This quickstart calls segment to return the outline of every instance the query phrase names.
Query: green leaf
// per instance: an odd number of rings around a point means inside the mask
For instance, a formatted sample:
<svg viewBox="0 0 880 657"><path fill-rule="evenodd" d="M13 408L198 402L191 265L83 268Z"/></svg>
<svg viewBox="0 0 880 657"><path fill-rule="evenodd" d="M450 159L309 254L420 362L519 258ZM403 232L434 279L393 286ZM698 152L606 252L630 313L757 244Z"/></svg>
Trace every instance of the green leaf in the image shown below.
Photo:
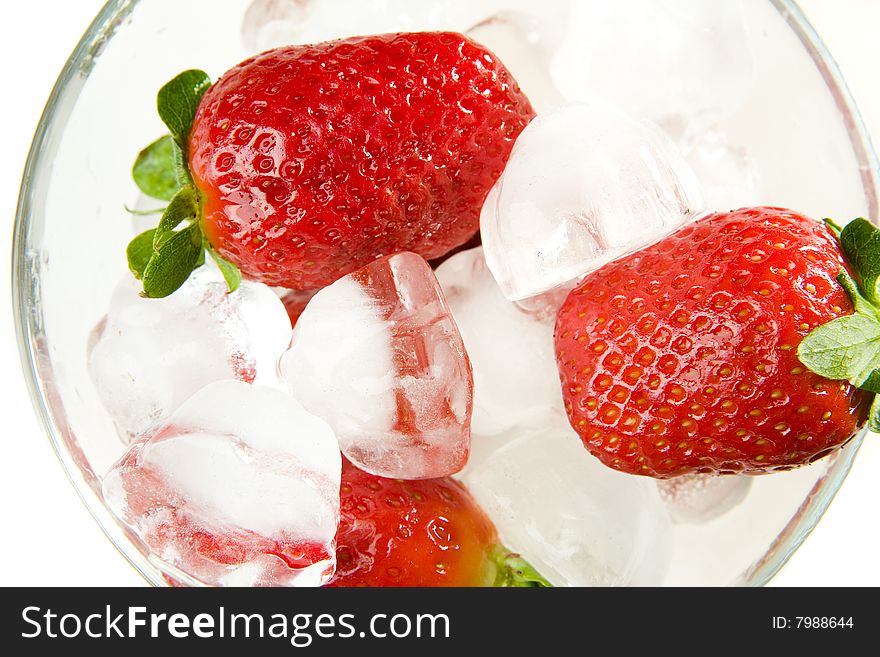
<svg viewBox="0 0 880 657"><path fill-rule="evenodd" d="M876 433L880 433L880 395L876 395L869 412L869 424L870 430Z"/></svg>
<svg viewBox="0 0 880 657"><path fill-rule="evenodd" d="M798 357L811 371L833 380L847 380L860 387L868 381L873 379L873 373L880 368L880 323L877 319L860 314L855 314L847 316L840 317L814 329L798 346Z"/></svg>
<svg viewBox="0 0 880 657"><path fill-rule="evenodd" d="M183 150L175 143L173 143L173 170L177 183L180 188L194 185L193 181Z"/></svg>
<svg viewBox="0 0 880 657"><path fill-rule="evenodd" d="M225 259L208 246L206 249L219 268L227 284L228 291L233 292L238 288L241 282L241 274L238 268L233 264Z"/></svg>
<svg viewBox="0 0 880 657"><path fill-rule="evenodd" d="M137 184L146 194L169 201L160 219L157 228L140 235L129 244L127 255L130 267L135 275L143 281L143 294L148 297L159 298L168 296L181 286L195 268L204 264L205 246L200 224L201 196L195 188L187 163L187 144L200 101L211 82L207 74L198 70L189 70L180 74L161 88L157 97L157 107L159 115L170 131L170 135L159 139L141 152L134 165L133 175ZM240 276L233 266L223 261L225 265L220 268L231 290L240 283Z"/></svg>
<svg viewBox="0 0 880 657"><path fill-rule="evenodd" d="M211 85L210 77L203 71L199 70L187 70L177 76L160 89L157 99L157 106L160 117L169 129L172 137L186 156L187 142L200 100L205 92Z"/></svg>
<svg viewBox="0 0 880 657"><path fill-rule="evenodd" d="M188 221L196 221L199 217L199 196L194 187L189 186L181 189L172 199L162 215L155 232L154 246L158 248L164 240L170 238L174 231L182 223Z"/></svg>
<svg viewBox="0 0 880 657"><path fill-rule="evenodd" d="M840 244L848 261L854 269L861 283L860 289L865 297L876 306L880 301L880 293L878 293L878 282L880 282L880 230L868 221L862 218L857 218L846 225L842 230L840 236Z"/></svg>
<svg viewBox="0 0 880 657"><path fill-rule="evenodd" d="M179 288L187 279L196 266L203 253L202 236L198 223L193 223L182 230L175 232L159 243L154 245L154 252L143 274L144 297L156 298L167 297Z"/></svg>
<svg viewBox="0 0 880 657"><path fill-rule="evenodd" d="M837 224L835 220L826 217L822 220L825 224L834 235L839 240L840 235L842 228Z"/></svg>
<svg viewBox="0 0 880 657"><path fill-rule="evenodd" d="M815 329L803 339L798 348L798 356L801 362L813 372L831 380L846 380L862 389L875 394L870 413L871 430L880 431L880 346L880 289L880 230L864 218L857 218L842 228L832 220L825 218L824 223L837 238L848 264L861 282L856 281L845 268L837 275L837 281L845 290L853 302L855 314L837 318Z"/></svg>
<svg viewBox="0 0 880 657"><path fill-rule="evenodd" d="M179 188L175 165L174 143L170 135L166 135L155 141L139 153L132 170L133 179L143 193L154 198L167 201L171 200Z"/></svg>
<svg viewBox="0 0 880 657"><path fill-rule="evenodd" d="M494 569L491 579L487 582L489 586L500 587L535 588L553 587L538 571L519 555L511 552L503 546L497 544L492 550L489 556Z"/></svg>
<svg viewBox="0 0 880 657"><path fill-rule="evenodd" d="M876 393L880 393L880 369L875 369L870 374L862 383L860 387L865 390Z"/></svg>
<svg viewBox="0 0 880 657"><path fill-rule="evenodd" d="M845 290L853 303L855 312L870 318L878 318L877 308L861 295L858 285L845 269L842 269L836 278L836 280Z"/></svg>
<svg viewBox="0 0 880 657"><path fill-rule="evenodd" d="M148 263L153 254L153 245L155 229L150 229L140 234L131 240L127 248L127 254L128 266L137 279L141 280Z"/></svg>
<svg viewBox="0 0 880 657"><path fill-rule="evenodd" d="M167 206L151 210L137 210L124 205L125 210L130 214L136 216L150 216L160 214L162 214Z"/></svg>

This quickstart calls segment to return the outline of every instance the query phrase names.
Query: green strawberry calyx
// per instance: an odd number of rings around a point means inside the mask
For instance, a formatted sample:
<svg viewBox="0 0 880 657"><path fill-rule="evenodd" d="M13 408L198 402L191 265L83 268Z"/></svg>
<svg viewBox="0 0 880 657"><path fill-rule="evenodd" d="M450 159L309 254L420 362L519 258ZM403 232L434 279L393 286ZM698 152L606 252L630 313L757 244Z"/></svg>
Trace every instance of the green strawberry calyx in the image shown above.
<svg viewBox="0 0 880 657"><path fill-rule="evenodd" d="M537 570L518 554L510 551L502 545L497 544L491 548L488 556L490 566L487 570L486 577L486 585L494 587L533 588L553 587Z"/></svg>
<svg viewBox="0 0 880 657"><path fill-rule="evenodd" d="M206 254L214 260L223 275L230 293L239 287L241 277L238 268L220 256L204 236L201 224L203 198L195 186L188 165L188 140L201 98L211 85L210 77L201 70L188 70L177 76L161 88L157 97L157 112L171 133L153 142L138 154L132 170L134 181L142 192L151 197L168 202L156 227L139 234L129 243L126 253L129 267L135 277L142 282L144 297L159 298L169 296L183 284L194 270L205 262Z"/></svg>
<svg viewBox="0 0 880 657"><path fill-rule="evenodd" d="M869 424L872 431L880 432L880 341L880 230L864 218L856 218L841 229L832 219L825 219L825 223L837 239L855 278L843 268L836 279L851 297L854 307L854 314L837 318L816 328L803 339L798 348L798 358L810 370L828 379L845 380L862 389L875 394L869 415Z"/></svg>

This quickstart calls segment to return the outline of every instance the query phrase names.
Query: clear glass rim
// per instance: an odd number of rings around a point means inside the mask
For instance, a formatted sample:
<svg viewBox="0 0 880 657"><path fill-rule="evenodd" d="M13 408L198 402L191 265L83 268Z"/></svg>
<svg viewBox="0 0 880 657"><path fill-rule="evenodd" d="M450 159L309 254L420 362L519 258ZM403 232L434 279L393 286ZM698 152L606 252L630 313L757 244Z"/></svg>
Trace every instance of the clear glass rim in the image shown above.
<svg viewBox="0 0 880 657"><path fill-rule="evenodd" d="M140 0L109 0L102 8L85 32L65 64L51 92L37 127L26 162L20 188L14 228L11 275L13 314L22 368L31 401L38 419L70 483L96 523L115 548L150 585L160 586L165 583L157 571L149 567L146 559L135 547L133 542L117 524L98 495L89 485L82 471L71 456L58 431L46 394L46 388L39 374L35 342L40 333L39 318L29 311L26 291L31 280L38 272L29 270L28 246L33 199L33 182L38 175L51 128L59 117L66 120L59 109L64 106L60 101L68 92L68 87L77 75L100 54L101 47L112 34L114 27L128 16Z"/></svg>
<svg viewBox="0 0 880 657"><path fill-rule="evenodd" d="M16 212L12 254L12 291L13 313L22 368L32 403L39 421L70 482L100 528L115 547L149 584L159 586L166 583L157 570L149 566L148 559L136 549L131 539L116 523L71 456L59 433L46 394L46 386L39 373L34 344L40 334L39 317L28 310L27 285L40 270L30 270L27 249L33 202L33 182L38 175L50 129L59 127L55 120L68 118L60 111L60 99L68 95L70 82L99 55L102 44L111 36L114 28L127 17L141 0L109 0L90 25L67 61L54 86L37 127L24 170ZM877 220L880 192L880 167L867 130L850 92L835 61L821 39L794 0L769 0L799 39L821 74L844 120L852 148L858 162L869 215ZM782 567L814 528L828 507L850 469L865 432L854 438L854 447L840 453L821 483L821 493L806 499L801 515L791 521L768 552L741 576L740 584L758 586L766 584Z"/></svg>

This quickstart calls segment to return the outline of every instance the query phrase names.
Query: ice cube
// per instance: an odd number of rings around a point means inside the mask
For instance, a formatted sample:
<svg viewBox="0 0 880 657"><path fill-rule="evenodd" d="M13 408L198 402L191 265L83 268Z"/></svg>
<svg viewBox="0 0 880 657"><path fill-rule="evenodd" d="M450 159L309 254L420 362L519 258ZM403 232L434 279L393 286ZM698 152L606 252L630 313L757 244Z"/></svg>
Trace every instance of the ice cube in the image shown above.
<svg viewBox="0 0 880 657"><path fill-rule="evenodd" d="M657 482L660 495L667 507L674 523L704 523L719 517L731 510L745 500L752 483L752 478L748 476L730 475L714 475L695 473Z"/></svg>
<svg viewBox="0 0 880 657"><path fill-rule="evenodd" d="M280 359L280 374L296 398L310 411L326 420L333 427L345 455L361 469L383 477L415 479L445 476L461 470L468 456L473 390L471 368L462 340L433 272L423 258L410 252L382 258L320 290L311 300L296 324L290 348Z"/></svg>
<svg viewBox="0 0 880 657"><path fill-rule="evenodd" d="M300 28L308 19L311 2L307 0L254 0L245 13L242 25L242 38L246 49L255 52L260 52L290 43L295 39Z"/></svg>
<svg viewBox="0 0 880 657"><path fill-rule="evenodd" d="M514 305L523 312L539 321L553 323L559 310L569 294L576 286L575 280L534 296L514 301Z"/></svg>
<svg viewBox="0 0 880 657"><path fill-rule="evenodd" d="M701 185L707 206L714 211L723 211L766 204L762 189L761 178L756 164L743 149L730 145L724 132L716 128L706 132L687 155L687 159Z"/></svg>
<svg viewBox="0 0 880 657"><path fill-rule="evenodd" d="M566 99L586 101L598 98L614 104L636 117L650 119L668 131L677 140L691 142L710 126L733 113L747 100L754 79L754 62L740 0L617 0L585 0L573 3L567 32L552 60L551 73L557 87Z"/></svg>
<svg viewBox="0 0 880 657"><path fill-rule="evenodd" d="M254 52L291 44L317 43L328 40L363 35L410 31L441 30L460 31L502 12L511 11L538 17L543 21L555 20L562 24L568 13L569 0L557 0L549 5L536 6L533 0L482 0L478 2L462 2L458 0L432 0L426 3L405 0L253 0L245 15L242 27L242 36L245 46Z"/></svg>
<svg viewBox="0 0 880 657"><path fill-rule="evenodd" d="M555 586L650 586L662 583L669 563L671 548L671 524L654 482L646 478L623 474L605 466L588 452L564 418L558 417L538 431L516 430L504 439L475 440L471 460L461 477L497 527L501 540L506 547L521 554Z"/></svg>
<svg viewBox="0 0 880 657"><path fill-rule="evenodd" d="M486 261L507 299L523 300L565 286L616 257L661 238L695 217L704 208L697 178L667 136L653 124L635 120L607 106L570 103L534 119L518 137L503 175L489 193L481 213L481 232Z"/></svg>
<svg viewBox="0 0 880 657"><path fill-rule="evenodd" d="M267 286L243 280L238 290L229 294L220 273L209 263L194 272L180 289L165 299L147 299L139 295L140 283L129 274L125 275L114 291L107 316L97 324L88 347L88 363L90 375L103 404L113 420L121 437L127 442L147 433L164 420L185 400L206 384L223 379L238 379L243 381L277 385L277 360L287 347L291 335L290 322L281 301Z"/></svg>
<svg viewBox="0 0 880 657"><path fill-rule="evenodd" d="M537 425L554 408L562 410L561 392L553 343L553 323L539 321L523 312L504 297L486 265L481 248L475 248L452 256L437 268L436 275L461 335L473 369L474 389L474 404L471 428L474 437L498 434L519 425L528 424Z"/></svg>
<svg viewBox="0 0 880 657"><path fill-rule="evenodd" d="M549 63L552 51L551 44L556 45L561 38L564 24L561 20L550 20L545 16L539 16L513 11L503 11L482 21L465 32L468 37L488 48L504 63L539 114L547 111L563 103L563 98L550 76Z"/></svg>
<svg viewBox="0 0 880 657"><path fill-rule="evenodd" d="M149 437L135 442L104 478L104 498L115 515L148 546L154 562L175 579L200 585L321 585L333 575L335 564L335 535L339 521L340 453L333 431L322 420L308 413L287 392L237 381L218 381L206 386L181 405L171 417Z"/></svg>
<svg viewBox="0 0 880 657"><path fill-rule="evenodd" d="M450 23L450 0L435 0L429 3L414 3L410 0L336 0L332 1L302 0L254 0L246 11L242 26L242 36L245 47L255 52L293 44L315 43L358 34L373 34L431 29L441 29Z"/></svg>

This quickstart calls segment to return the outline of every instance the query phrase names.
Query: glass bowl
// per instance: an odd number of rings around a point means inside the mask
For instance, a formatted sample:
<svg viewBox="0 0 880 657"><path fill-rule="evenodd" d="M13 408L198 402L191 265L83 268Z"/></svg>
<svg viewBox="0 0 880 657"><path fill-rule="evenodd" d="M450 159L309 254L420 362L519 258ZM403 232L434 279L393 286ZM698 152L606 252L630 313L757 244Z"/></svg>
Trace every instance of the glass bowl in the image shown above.
<svg viewBox="0 0 880 657"><path fill-rule="evenodd" d="M167 583L137 539L116 523L102 501L100 478L124 450L88 376L85 349L90 332L103 313L115 283L126 270L123 247L135 232L125 208L136 203L137 195L128 167L138 150L164 132L155 111L155 90L181 70L200 67L215 77L250 54L241 39L241 24L250 0L111 0L98 15L67 63L53 91L35 137L24 176L16 220L13 265L15 311L21 356L33 403L54 448L73 485L107 536L147 581L157 586ZM836 64L796 5L788 0L754 0L744 4L754 54L755 80L745 104L721 125L731 144L748 153L762 177L767 201L820 217L877 217L878 187L876 160L865 129ZM663 582L672 585L762 585L772 577L815 526L845 478L863 437L859 435L835 455L794 471L754 478L746 499L734 509L705 524L675 524L672 562ZM393 17L373 16L372 32L391 31ZM502 0L470 0L470 8L493 10L505 4ZM206 35L205 16L220 17L210 21L210 37L194 38L193 25ZM463 31L470 25L450 26Z"/></svg>

